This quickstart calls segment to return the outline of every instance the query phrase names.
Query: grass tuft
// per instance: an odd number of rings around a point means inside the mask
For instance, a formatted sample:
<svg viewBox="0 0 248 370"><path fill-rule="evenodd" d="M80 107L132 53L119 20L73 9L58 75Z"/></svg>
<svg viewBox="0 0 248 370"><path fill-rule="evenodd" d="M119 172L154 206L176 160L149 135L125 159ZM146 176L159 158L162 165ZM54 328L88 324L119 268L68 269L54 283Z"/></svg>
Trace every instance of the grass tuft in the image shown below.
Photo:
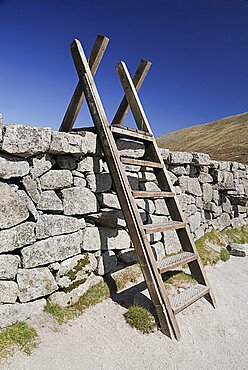
<svg viewBox="0 0 248 370"><path fill-rule="evenodd" d="M38 335L35 329L31 327L25 322L19 322L5 329L0 332L0 358L6 357L8 355L12 353L14 347L18 347L23 352L30 355L33 349L37 347L37 341Z"/></svg>
<svg viewBox="0 0 248 370"><path fill-rule="evenodd" d="M58 322L60 324L67 322L68 320L72 320L75 316L74 309L73 311L72 307L63 307L59 305L50 303L48 301L45 307L45 311L53 316Z"/></svg>
<svg viewBox="0 0 248 370"><path fill-rule="evenodd" d="M155 319L149 311L141 306L134 305L129 307L127 311L124 315L125 318L127 323L132 327L134 327L138 330L145 334L151 333L151 332L155 331L157 327L156 324Z"/></svg>
<svg viewBox="0 0 248 370"><path fill-rule="evenodd" d="M169 276L167 280L164 283L164 285L168 288L173 287L171 286L178 288L184 288L190 285L196 284L197 282L192 275L182 271L175 271L167 274L172 276Z"/></svg>
<svg viewBox="0 0 248 370"><path fill-rule="evenodd" d="M201 238L196 241L196 247L198 251L200 257L204 265L209 265L207 264L214 265L220 261L220 253L212 248L211 247L210 245L214 245L218 246L223 247L225 244L222 239L220 233L215 230L211 230L213 231L207 233Z"/></svg>
<svg viewBox="0 0 248 370"><path fill-rule="evenodd" d="M86 309L97 304L110 297L110 294L109 289L106 283L102 282L101 282L89 288L85 294L80 297L79 301L72 306L72 307L76 308L77 311L82 312Z"/></svg>
<svg viewBox="0 0 248 370"><path fill-rule="evenodd" d="M228 261L230 259L230 255L229 251L225 248L222 248L220 254L220 259L224 262Z"/></svg>
<svg viewBox="0 0 248 370"><path fill-rule="evenodd" d="M233 228L227 229L225 229L220 233L222 238L226 240L228 244L229 243L237 243L241 244L248 243L248 225L246 225L240 228L236 228L232 229Z"/></svg>

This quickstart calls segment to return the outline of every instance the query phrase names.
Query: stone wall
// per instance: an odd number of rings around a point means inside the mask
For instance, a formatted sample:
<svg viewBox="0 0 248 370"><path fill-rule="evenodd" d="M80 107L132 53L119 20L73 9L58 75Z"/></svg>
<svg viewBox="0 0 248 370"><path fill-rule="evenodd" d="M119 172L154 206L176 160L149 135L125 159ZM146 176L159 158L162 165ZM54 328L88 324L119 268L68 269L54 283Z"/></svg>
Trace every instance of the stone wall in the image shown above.
<svg viewBox="0 0 248 370"><path fill-rule="evenodd" d="M48 128L38 128L20 125L5 125L0 131L0 294L0 327L7 326L17 321L27 318L32 312L39 313L44 307L47 297L52 302L63 306L73 304L91 286L102 281L104 275L122 268L137 261L108 169L95 133L87 131L76 134L53 132ZM212 161L207 154L171 152L165 149L160 149L183 210L196 240L212 228L220 230L226 227L238 227L247 223L248 166L238 163ZM144 223L168 221L168 213L163 199L147 200L138 199L137 203ZM178 251L180 247L174 230L155 234L150 237L153 250L157 259L161 259L167 254ZM151 170L142 171L136 166L126 166L129 181L132 188L138 190L157 190L156 178ZM118 145L121 155L140 158L144 153L143 145L132 142L119 141Z"/></svg>

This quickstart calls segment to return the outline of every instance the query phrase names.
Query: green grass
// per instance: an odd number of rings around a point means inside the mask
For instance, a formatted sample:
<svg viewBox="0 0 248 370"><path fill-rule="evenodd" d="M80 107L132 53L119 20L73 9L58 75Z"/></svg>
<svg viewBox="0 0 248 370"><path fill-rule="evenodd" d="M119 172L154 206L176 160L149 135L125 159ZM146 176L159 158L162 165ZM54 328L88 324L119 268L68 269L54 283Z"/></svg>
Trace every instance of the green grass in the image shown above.
<svg viewBox="0 0 248 370"><path fill-rule="evenodd" d="M193 276L189 274L182 271L178 271L173 272L167 274L170 275L164 283L164 284L167 288L173 286L177 288L184 288L188 286L189 285L195 284L197 283Z"/></svg>
<svg viewBox="0 0 248 370"><path fill-rule="evenodd" d="M142 307L135 305L129 307L127 311L124 315L126 321L130 326L135 328L145 334L151 333L151 332L155 331L157 327L156 324L154 316L146 309Z"/></svg>
<svg viewBox="0 0 248 370"><path fill-rule="evenodd" d="M72 320L75 316L76 318L76 313L73 309L73 305L72 307L61 307L60 305L54 304L48 301L45 307L45 311L53 316L58 322L60 324L67 322L68 320Z"/></svg>
<svg viewBox="0 0 248 370"><path fill-rule="evenodd" d="M201 152L209 154L212 159L228 161L234 161L248 164L248 149L247 145L248 125L248 112L245 113L225 118L208 123L196 125L178 130L157 138L157 142L160 147L170 149L170 150L192 152L192 151Z"/></svg>
<svg viewBox="0 0 248 370"><path fill-rule="evenodd" d="M248 225L246 225L241 228L227 229L225 229L220 233L222 238L228 242L226 243L231 243L229 242L235 243L239 243L241 244L248 243Z"/></svg>
<svg viewBox="0 0 248 370"><path fill-rule="evenodd" d="M110 297L109 289L106 283L101 282L89 288L87 292L81 296L77 302L73 305L66 307L62 307L56 304L52 304L49 301L45 307L45 311L49 313L54 316L57 321L61 324L76 317L80 315L88 308L98 303L100 303L106 298Z"/></svg>
<svg viewBox="0 0 248 370"><path fill-rule="evenodd" d="M224 248L222 248L220 254L220 259L224 262L228 261L230 258L230 254L228 250Z"/></svg>
<svg viewBox="0 0 248 370"><path fill-rule="evenodd" d="M242 244L244 243L248 243L248 224L240 228L233 228L235 229L229 228L225 229L220 232L215 230L207 233L195 243L200 257L204 265L211 264L209 265L214 265L221 260L225 262L230 258L230 254L225 247L228 243L238 243ZM219 252L210 247L214 245L221 248Z"/></svg>
<svg viewBox="0 0 248 370"><path fill-rule="evenodd" d="M38 335L35 329L31 327L25 322L19 322L5 329L0 332L0 359L12 353L14 347L18 347L19 349L27 354L31 354L32 350L37 347L37 343Z"/></svg>
<svg viewBox="0 0 248 370"><path fill-rule="evenodd" d="M195 244L199 255L203 264L206 265L210 264L211 265L215 265L219 260L220 262L220 253L210 247L209 244L210 243L214 244L219 246L221 244L222 247L222 243L218 237L218 233L214 230L210 232L205 234L202 238L198 239Z"/></svg>
<svg viewBox="0 0 248 370"><path fill-rule="evenodd" d="M248 226L243 226L242 228L236 229L227 229L220 232L214 230L206 234L195 243L199 254L204 265L208 264L213 265L220 261L227 261L230 257L229 252L224 247L227 243L232 242L243 243L248 242ZM85 294L81 296L77 303L71 306L63 307L48 302L45 308L46 312L50 313L56 318L59 323L64 323L80 315L88 308L110 297L111 293L109 286L111 285L105 282L101 282L89 288ZM117 292L118 291L123 290L128 283L135 283L141 278L141 270L139 265L133 265L122 271L119 271L111 275L112 285L114 285ZM178 288L184 288L197 282L194 279L191 275L181 271L174 273L164 282L166 287L174 286ZM220 246L221 248L220 252L214 251L209 244L214 244Z"/></svg>
<svg viewBox="0 0 248 370"><path fill-rule="evenodd" d="M136 265L130 266L126 268L125 269L125 270L118 272L118 274L114 278L117 290L118 291L119 291L123 290L128 283L135 283L139 280L142 275L140 267L137 263Z"/></svg>
<svg viewBox="0 0 248 370"><path fill-rule="evenodd" d="M88 308L102 302L105 299L109 298L111 294L110 287L106 282L101 282L89 288L86 293L82 295L76 303L70 306L66 307L62 307L56 304L48 302L44 310L49 313L55 317L57 321L61 324L76 317L80 315ZM119 291L125 288L128 283L134 283L138 281L141 276L141 270L138 264L126 268L122 271L112 274L112 287L113 291Z"/></svg>

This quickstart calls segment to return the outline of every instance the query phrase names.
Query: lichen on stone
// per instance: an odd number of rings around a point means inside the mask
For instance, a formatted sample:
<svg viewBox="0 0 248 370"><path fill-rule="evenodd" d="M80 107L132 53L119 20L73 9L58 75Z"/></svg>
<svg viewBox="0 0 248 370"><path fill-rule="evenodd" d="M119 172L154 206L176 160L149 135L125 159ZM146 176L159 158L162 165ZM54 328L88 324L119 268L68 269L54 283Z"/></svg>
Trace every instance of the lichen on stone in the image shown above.
<svg viewBox="0 0 248 370"><path fill-rule="evenodd" d="M86 283L84 282L88 279L87 278L83 278L79 280L77 280L75 281L68 286L63 288L63 291L66 293L70 292L74 289L81 285L81 284Z"/></svg>
<svg viewBox="0 0 248 370"><path fill-rule="evenodd" d="M83 258L80 259L77 263L65 276L69 278L72 281L74 281L77 277L78 272L82 270L85 266L87 266L90 262L88 254L85 254Z"/></svg>

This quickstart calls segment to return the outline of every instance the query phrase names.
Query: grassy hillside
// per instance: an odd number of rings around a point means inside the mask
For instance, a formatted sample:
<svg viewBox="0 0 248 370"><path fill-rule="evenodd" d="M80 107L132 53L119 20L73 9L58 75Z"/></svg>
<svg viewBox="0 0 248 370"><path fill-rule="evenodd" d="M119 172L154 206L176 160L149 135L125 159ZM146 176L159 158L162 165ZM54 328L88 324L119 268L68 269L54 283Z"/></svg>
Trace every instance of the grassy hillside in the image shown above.
<svg viewBox="0 0 248 370"><path fill-rule="evenodd" d="M219 160L235 161L248 164L248 112L245 113L228 117L215 121L209 123L192 126L173 132L157 138L157 142L160 147L166 148L177 151L195 151L207 153L211 156L212 159Z"/></svg>

